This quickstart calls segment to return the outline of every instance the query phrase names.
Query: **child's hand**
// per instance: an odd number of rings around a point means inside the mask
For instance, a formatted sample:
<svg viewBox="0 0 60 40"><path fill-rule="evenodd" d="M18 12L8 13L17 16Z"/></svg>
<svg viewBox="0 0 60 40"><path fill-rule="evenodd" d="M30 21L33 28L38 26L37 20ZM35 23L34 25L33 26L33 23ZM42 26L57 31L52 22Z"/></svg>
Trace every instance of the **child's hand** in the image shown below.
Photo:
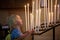
<svg viewBox="0 0 60 40"><path fill-rule="evenodd" d="M32 32L34 32L34 29L32 29Z"/></svg>
<svg viewBox="0 0 60 40"><path fill-rule="evenodd" d="M33 30L29 30L28 33L31 34L35 31L32 29Z"/></svg>

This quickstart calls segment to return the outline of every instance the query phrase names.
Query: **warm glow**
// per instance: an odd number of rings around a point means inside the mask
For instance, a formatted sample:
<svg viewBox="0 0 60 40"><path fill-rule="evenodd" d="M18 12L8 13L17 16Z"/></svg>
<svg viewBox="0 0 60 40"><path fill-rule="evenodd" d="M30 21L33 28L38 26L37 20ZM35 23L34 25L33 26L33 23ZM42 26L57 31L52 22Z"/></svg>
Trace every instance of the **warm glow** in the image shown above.
<svg viewBox="0 0 60 40"><path fill-rule="evenodd" d="M54 6L54 22L56 25L56 3Z"/></svg>
<svg viewBox="0 0 60 40"><path fill-rule="evenodd" d="M27 14L28 18L27 16L28 20L27 18L28 22L28 30L30 30L30 26L29 21L30 21L29 16L29 3L27 3Z"/></svg>
<svg viewBox="0 0 60 40"><path fill-rule="evenodd" d="M29 6L29 3L27 3L27 6Z"/></svg>
<svg viewBox="0 0 60 40"><path fill-rule="evenodd" d="M26 5L24 5L25 9L25 15L26 27L26 32L28 27L27 22L27 14Z"/></svg>
<svg viewBox="0 0 60 40"><path fill-rule="evenodd" d="M57 6L58 10L57 14L57 18L58 22L60 17L58 16L60 16L59 11L59 3Z"/></svg>
<svg viewBox="0 0 60 40"><path fill-rule="evenodd" d="M23 6L26 8L26 5Z"/></svg>

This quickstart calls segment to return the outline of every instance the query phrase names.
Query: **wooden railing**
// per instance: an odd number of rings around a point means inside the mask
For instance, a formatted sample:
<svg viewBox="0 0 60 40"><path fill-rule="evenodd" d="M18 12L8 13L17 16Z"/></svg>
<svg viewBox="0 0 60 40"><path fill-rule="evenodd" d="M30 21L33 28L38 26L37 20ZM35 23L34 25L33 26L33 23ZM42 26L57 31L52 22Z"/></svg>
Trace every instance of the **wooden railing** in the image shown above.
<svg viewBox="0 0 60 40"><path fill-rule="evenodd" d="M52 27L48 29L43 31L44 32L38 33L33 33L32 36L32 40L34 40L34 35L41 35L53 29L53 40L55 40L55 28L60 26L60 23L59 23L49 26Z"/></svg>

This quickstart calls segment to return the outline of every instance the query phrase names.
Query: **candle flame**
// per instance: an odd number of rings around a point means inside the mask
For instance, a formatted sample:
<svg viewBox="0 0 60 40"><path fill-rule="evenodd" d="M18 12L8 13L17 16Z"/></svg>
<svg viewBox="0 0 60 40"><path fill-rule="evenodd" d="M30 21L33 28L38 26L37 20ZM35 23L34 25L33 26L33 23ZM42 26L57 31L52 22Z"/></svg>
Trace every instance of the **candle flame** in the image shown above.
<svg viewBox="0 0 60 40"><path fill-rule="evenodd" d="M29 6L29 3L27 3L27 6Z"/></svg>
<svg viewBox="0 0 60 40"><path fill-rule="evenodd" d="M56 7L56 5L53 6Z"/></svg>
<svg viewBox="0 0 60 40"><path fill-rule="evenodd" d="M59 7L59 3L57 6Z"/></svg>
<svg viewBox="0 0 60 40"><path fill-rule="evenodd" d="M34 4L34 0L32 3Z"/></svg>
<svg viewBox="0 0 60 40"><path fill-rule="evenodd" d="M26 7L26 5L23 6Z"/></svg>

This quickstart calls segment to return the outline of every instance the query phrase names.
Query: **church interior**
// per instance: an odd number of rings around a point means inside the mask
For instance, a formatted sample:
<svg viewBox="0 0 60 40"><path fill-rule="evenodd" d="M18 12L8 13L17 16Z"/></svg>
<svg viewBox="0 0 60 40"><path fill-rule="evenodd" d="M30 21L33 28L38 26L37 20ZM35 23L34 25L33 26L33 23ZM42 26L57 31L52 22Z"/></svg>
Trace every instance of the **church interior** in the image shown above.
<svg viewBox="0 0 60 40"><path fill-rule="evenodd" d="M33 30L32 29L34 30L33 34L32 32L30 36L29 34L27 37L22 38L22 39L23 40L60 40L60 0L0 0L0 40L6 40L6 37L9 33L10 35L10 29L11 29L8 25L8 20L9 16L11 16L13 14L21 16L21 17L23 24L21 28L20 28L22 32L23 33L24 33L29 30ZM17 40L21 40L21 39L16 39Z"/></svg>

